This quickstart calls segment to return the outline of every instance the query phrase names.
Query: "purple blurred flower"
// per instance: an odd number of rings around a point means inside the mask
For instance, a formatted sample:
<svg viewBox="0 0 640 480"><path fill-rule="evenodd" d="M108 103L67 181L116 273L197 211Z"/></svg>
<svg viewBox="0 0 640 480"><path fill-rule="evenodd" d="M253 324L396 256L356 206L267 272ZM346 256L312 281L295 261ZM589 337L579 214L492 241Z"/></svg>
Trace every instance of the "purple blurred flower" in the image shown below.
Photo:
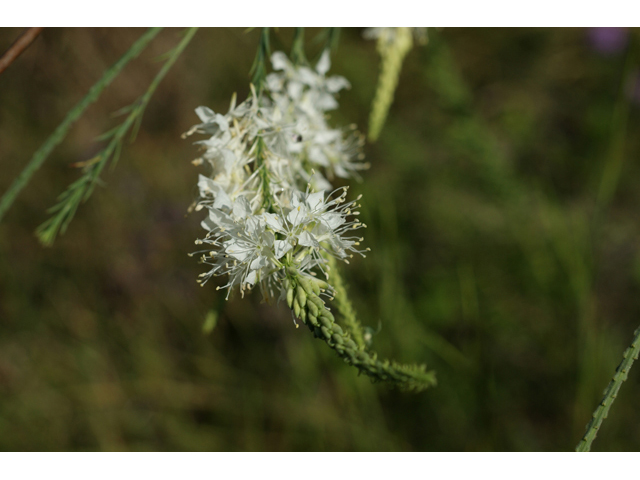
<svg viewBox="0 0 640 480"><path fill-rule="evenodd" d="M627 96L633 103L640 104L640 70L634 70L631 74L627 79L626 88L626 92Z"/></svg>
<svg viewBox="0 0 640 480"><path fill-rule="evenodd" d="M627 28L623 27L601 27L597 28L588 28L588 39L593 49L597 52L604 55L611 55L619 53L625 48L628 42L629 33Z"/></svg>

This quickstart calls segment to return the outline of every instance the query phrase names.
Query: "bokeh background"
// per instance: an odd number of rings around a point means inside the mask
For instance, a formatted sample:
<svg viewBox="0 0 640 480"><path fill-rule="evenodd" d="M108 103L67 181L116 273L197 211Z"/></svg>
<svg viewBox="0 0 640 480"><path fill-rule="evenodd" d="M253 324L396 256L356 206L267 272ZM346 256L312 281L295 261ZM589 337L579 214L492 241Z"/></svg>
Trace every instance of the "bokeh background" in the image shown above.
<svg viewBox="0 0 640 480"><path fill-rule="evenodd" d="M90 158L101 148L94 138L119 122L112 114L142 94L161 65L156 58L178 42L180 30L165 29L139 58L131 63L80 120L19 197L0 226L0 450L315 450L472 451L573 450L640 321L640 164L640 105L638 31L622 29L457 29L429 30L429 44L415 47L407 57L388 121L378 142L364 147L371 166L362 183L352 182L352 195L362 193L365 240L372 253L342 269L361 321L376 331L374 347L381 356L408 362L424 362L437 371L439 386L419 394L405 394L358 375L304 329L296 329L285 306L262 305L258 294L221 303L213 283L200 288L195 281L202 268L188 255L200 234L200 214L186 214L197 193L196 147L179 136L198 120L193 109L202 104L225 113L233 91L245 98L259 31L202 28L152 98L135 144L127 144L115 169L103 172L104 183L78 211L67 233L50 248L40 246L33 233L60 192L80 174L70 164ZM4 191L68 111L144 29L56 29L47 29L0 78L0 193ZM331 115L336 124L356 123L365 131L380 62L373 42L362 39L362 29L343 29L330 72L348 77L353 87L340 95L341 109ZM640 364L633 369L594 444L594 450L640 450ZM272 37L272 48L289 51L292 29L278 29ZM321 29L308 29L307 55L317 59ZM8 47L22 29L0 28L0 51ZM206 315L218 317L213 331L203 332Z"/></svg>

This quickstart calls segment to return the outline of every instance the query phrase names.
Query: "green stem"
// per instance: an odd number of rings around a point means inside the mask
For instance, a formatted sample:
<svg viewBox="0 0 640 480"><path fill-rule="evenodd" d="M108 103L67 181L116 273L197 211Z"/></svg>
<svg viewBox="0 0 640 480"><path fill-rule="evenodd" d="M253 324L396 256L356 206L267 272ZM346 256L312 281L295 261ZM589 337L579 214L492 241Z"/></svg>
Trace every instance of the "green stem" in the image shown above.
<svg viewBox="0 0 640 480"><path fill-rule="evenodd" d="M294 36L292 44L291 57L292 62L296 65L304 65L308 64L304 51L304 27L296 27L294 32Z"/></svg>
<svg viewBox="0 0 640 480"><path fill-rule="evenodd" d="M269 173L265 164L266 146L265 148L263 137L259 134L256 141L257 142L256 149L256 167L259 171L259 175L261 180L262 196L263 194L262 208L269 213L272 210L273 204L272 200L273 196L271 192L270 185Z"/></svg>
<svg viewBox="0 0 640 480"><path fill-rule="evenodd" d="M261 29L261 35L255 59L249 73L253 75L252 80L253 84L256 88L259 95L263 88L266 77L267 65L267 60L270 54L269 27L265 27Z"/></svg>
<svg viewBox="0 0 640 480"><path fill-rule="evenodd" d="M591 420L582 439L575 449L580 452L590 451L591 446L604 419L607 418L610 407L617 396L619 390L623 382L627 379L629 371L634 361L638 359L640 352L640 327L634 333L634 339L630 347L626 349L623 355L623 360L617 368L613 378L605 390L603 398L594 412Z"/></svg>
<svg viewBox="0 0 640 480"><path fill-rule="evenodd" d="M326 30L326 34L325 49L333 50L337 49L340 33L340 27L328 27Z"/></svg>
<svg viewBox="0 0 640 480"><path fill-rule="evenodd" d="M340 312L344 326L355 342L360 350L366 348L366 343L364 338L364 334L362 326L358 320L354 309L348 296L344 282L339 271L336 259L329 254L324 257L327 259L330 270L331 284L334 290L334 294L333 303Z"/></svg>
<svg viewBox="0 0 640 480"><path fill-rule="evenodd" d="M138 56L147 45L159 32L162 28L151 28L138 39L132 46L112 67L107 70L99 81L93 85L84 98L73 108L69 112L65 118L39 149L35 153L27 165L0 199L0 222L17 196L29 181L34 173L42 164L53 150L66 136L71 126L84 112L88 106L99 98L102 92L121 71L129 61Z"/></svg>
<svg viewBox="0 0 640 480"><path fill-rule="evenodd" d="M174 48L169 57L150 85L148 89L139 101L140 108L144 109L155 91L168 72L187 46L197 31L199 27L192 27L187 30L179 44Z"/></svg>
<svg viewBox="0 0 640 480"><path fill-rule="evenodd" d="M144 94L133 104L123 111L131 111L123 123L102 137L112 138L106 148L94 158L85 168L82 177L69 186L61 195L58 203L50 210L54 215L37 228L36 234L43 244L49 246L53 243L57 235L64 232L73 218L80 203L85 201L89 198L102 171L108 162L113 158L113 166L117 162L124 137L132 128L135 135L136 126L139 125L146 107L160 83L196 33L197 28L190 28L176 47L170 51L168 58Z"/></svg>
<svg viewBox="0 0 640 480"><path fill-rule="evenodd" d="M413 45L412 34L409 28L403 27L395 28L395 35L391 42L388 42L386 38L380 37L377 44L378 50L381 56L381 69L369 119L369 141L374 142L378 138L386 120L390 107L392 103L399 80L403 61Z"/></svg>

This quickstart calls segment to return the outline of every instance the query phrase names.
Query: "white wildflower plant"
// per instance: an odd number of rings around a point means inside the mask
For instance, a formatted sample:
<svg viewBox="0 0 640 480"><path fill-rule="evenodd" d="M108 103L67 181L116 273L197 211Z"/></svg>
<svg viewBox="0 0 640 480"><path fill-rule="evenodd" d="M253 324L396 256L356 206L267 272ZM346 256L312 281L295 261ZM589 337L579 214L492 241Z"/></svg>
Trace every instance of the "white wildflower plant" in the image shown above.
<svg viewBox="0 0 640 480"><path fill-rule="evenodd" d="M202 105L195 110L200 122L183 135L200 134L198 144L203 153L192 163L208 167L207 174L198 177L199 196L192 208L207 214L201 224L206 233L196 242L202 249L195 253L208 268L198 280L202 286L215 276L223 276L227 300L234 291L245 292L259 286L265 300L285 299L295 319L300 319L318 339L322 340L346 362L375 381L389 381L406 390L420 391L436 384L435 372L427 371L425 365L406 365L379 359L371 349L371 337L359 322L349 300L337 266L338 261L348 262L355 254L364 256L367 250L359 245L364 240L355 233L366 226L357 218L360 198L347 201L347 188L332 184L336 179L359 178L358 173L367 167L362 154L364 139L353 127L335 128L329 125L329 112L338 108L338 94L351 86L344 77L327 75L330 68L329 49L336 46L339 28L327 28L325 50L315 66L308 66L304 50L304 28L295 27L291 62L284 53L275 52L271 57L274 72L267 75L270 27L263 27L252 70L253 83L249 97L239 104L233 95L228 113L216 112ZM80 204L90 196L106 164L115 162L125 137L136 128L154 91L196 33L197 28L189 28L175 47L167 53L165 63L142 96L122 111L129 113L120 125L100 137L109 143L94 159L83 163L83 174L61 194L48 220L38 228L37 235L48 246L66 229ZM129 61L138 55L161 29L151 27L101 78L42 146L0 201L0 219L54 146L63 138L71 125ZM205 330L210 331L216 319L215 315L207 317ZM340 325L325 300L327 296L340 319Z"/></svg>
<svg viewBox="0 0 640 480"><path fill-rule="evenodd" d="M357 172L369 166L361 162L364 139L353 128L333 129L327 124L327 112L338 107L337 94L350 84L341 76L325 76L330 67L329 51L325 51L314 69L295 65L280 51L270 57L275 71L266 77L263 90L259 95L252 85L250 98L238 105L234 94L227 115L217 113L206 107L197 107L196 113L202 122L189 130L185 136L197 133L209 137L196 142L204 151L194 164L208 164L212 170L209 176L200 175L198 180L199 196L195 210L207 209L208 217L200 223L207 233L195 242L205 248L197 252L202 262L212 268L200 275L199 283L203 285L214 276L228 275L227 283L217 289L227 289L227 298L237 286L242 294L258 285L265 300L286 298L291 271L313 283L330 296L328 255L347 262L355 253L364 256L367 249L360 248L361 237L353 235L354 231L366 226L358 220L357 200L347 202L347 187L333 188L330 182L336 178L357 177Z"/></svg>
<svg viewBox="0 0 640 480"><path fill-rule="evenodd" d="M265 301L285 299L294 316L302 321L316 337L326 342L345 361L376 381L392 381L403 389L419 391L436 384L435 375L423 365L406 365L379 360L374 352L368 351L363 329L347 299L344 286L338 273L330 271L338 260L346 262L356 254L364 256L369 249L359 246L364 239L354 234L365 226L358 218L359 198L347 201L348 187L333 188L332 182L337 178L358 178L358 172L369 165L362 162L363 137L353 128L331 128L327 112L338 108L337 96L350 83L341 76L327 76L330 66L329 52L325 51L314 68L293 63L280 51L271 56L274 72L266 76L263 63L257 64L259 92L252 86L250 98L237 105L235 95L226 114L217 113L206 107L197 107L196 112L202 123L191 128L185 135L197 133L207 137L196 142L204 151L194 164L209 164L211 174L198 176L199 197L194 209L207 211L207 217L200 223L207 233L195 242L203 248L195 253L209 269L200 274L199 282L202 286L215 276L226 276L226 283L216 288L226 290L226 298L238 290L242 294L259 286ZM332 298L341 315L345 332L321 296ZM264 29L257 60L265 58L267 36Z"/></svg>

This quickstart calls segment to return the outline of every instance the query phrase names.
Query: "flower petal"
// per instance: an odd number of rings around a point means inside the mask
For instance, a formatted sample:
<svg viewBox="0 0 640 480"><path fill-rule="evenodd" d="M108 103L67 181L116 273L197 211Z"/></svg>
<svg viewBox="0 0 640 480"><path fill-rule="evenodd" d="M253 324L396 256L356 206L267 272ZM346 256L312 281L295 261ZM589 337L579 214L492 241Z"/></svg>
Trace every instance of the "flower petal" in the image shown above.
<svg viewBox="0 0 640 480"><path fill-rule="evenodd" d="M306 200L308 207L313 211L315 211L322 208L324 204L324 192L320 191L322 192L317 192L309 194Z"/></svg>
<svg viewBox="0 0 640 480"><path fill-rule="evenodd" d="M319 243L316 240L309 232L305 231L298 236L298 243L301 245L311 247L319 247Z"/></svg>
<svg viewBox="0 0 640 480"><path fill-rule="evenodd" d="M331 64L330 57L330 53L329 49L325 49L322 54L316 66L316 70L319 74L324 76L330 68Z"/></svg>
<svg viewBox="0 0 640 480"><path fill-rule="evenodd" d="M264 256L259 256L259 257L252 261L250 265L250 269L254 270L258 270L269 265L269 263L268 259Z"/></svg>
<svg viewBox="0 0 640 480"><path fill-rule="evenodd" d="M271 227L274 231L282 233L286 233L281 219L278 215L270 213L263 213L263 217L267 225Z"/></svg>
<svg viewBox="0 0 640 480"><path fill-rule="evenodd" d="M283 52L278 52L273 53L271 57L271 62L274 70L287 70L290 65L290 62L287 57Z"/></svg>
<svg viewBox="0 0 640 480"><path fill-rule="evenodd" d="M284 240L277 240L274 242L274 246L275 254L276 258L279 259L291 249L292 247L290 243Z"/></svg>
<svg viewBox="0 0 640 480"><path fill-rule="evenodd" d="M244 282L245 283L252 285L254 285L256 281L257 277L256 271L254 270L253 270L245 277Z"/></svg>
<svg viewBox="0 0 640 480"><path fill-rule="evenodd" d="M249 203L245 196L239 196L235 201L233 207L233 215L238 218L245 218L251 214L251 208Z"/></svg>

